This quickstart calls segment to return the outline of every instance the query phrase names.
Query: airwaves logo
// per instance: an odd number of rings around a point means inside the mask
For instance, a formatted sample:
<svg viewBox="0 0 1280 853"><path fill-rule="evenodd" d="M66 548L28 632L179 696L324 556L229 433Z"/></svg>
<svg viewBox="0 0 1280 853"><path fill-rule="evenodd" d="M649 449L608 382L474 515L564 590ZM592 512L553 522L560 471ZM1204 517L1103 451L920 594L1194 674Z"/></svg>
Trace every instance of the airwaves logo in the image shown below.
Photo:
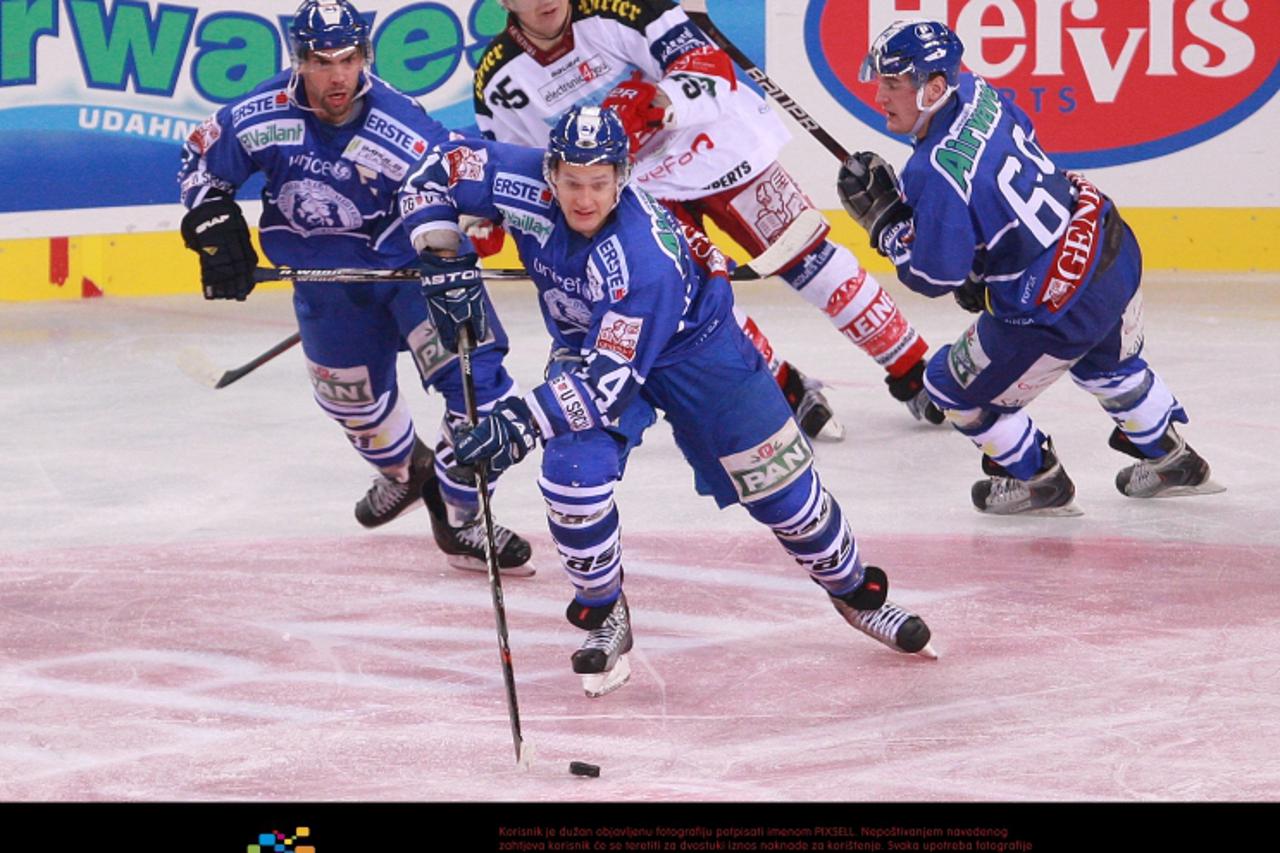
<svg viewBox="0 0 1280 853"><path fill-rule="evenodd" d="M858 69L872 40L893 21L904 18L942 19L956 31L965 45L964 69L981 75L1024 110L1036 125L1038 138L1059 165L1069 168L1108 166L1151 159L1184 149L1226 132L1260 109L1280 88L1280 21L1274 0L1152 0L1098 3L995 0L808 0L804 23L806 50L817 77L832 96L862 122L886 134L884 116L874 103L875 85L857 82Z"/></svg>
<svg viewBox="0 0 1280 853"><path fill-rule="evenodd" d="M982 153L993 129L999 122L1002 112L1001 102L995 91L988 86L979 84L977 97L972 109L959 128L953 129L945 140L933 150L932 157L936 168L950 181L957 191L967 202L970 198L970 178L977 162L981 159Z"/></svg>

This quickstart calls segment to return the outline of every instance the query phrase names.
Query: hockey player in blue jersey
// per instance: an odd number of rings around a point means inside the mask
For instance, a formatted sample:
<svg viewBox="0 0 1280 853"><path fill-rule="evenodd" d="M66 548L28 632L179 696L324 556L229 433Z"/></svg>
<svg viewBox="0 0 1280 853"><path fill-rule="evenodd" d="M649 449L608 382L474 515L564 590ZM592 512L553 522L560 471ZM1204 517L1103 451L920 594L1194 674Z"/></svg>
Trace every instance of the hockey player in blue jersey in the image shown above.
<svg viewBox="0 0 1280 853"><path fill-rule="evenodd" d="M257 87L248 97L222 108L195 131L186 143L180 177L182 202L189 208L180 228L187 246L198 253L205 298L244 300L252 290L257 259L246 222L234 198L237 188L256 171L265 175L260 233L263 250L273 263L304 268L374 268L415 266L417 257L401 227L396 193L411 165L450 133L411 100L372 75L368 28L350 3L304 0L289 26L293 67ZM297 283L293 303L316 402L341 427L355 450L379 471L373 486L355 508L356 519L365 527L378 527L425 501L437 543L454 567L484 571L483 529L474 484L451 481L445 473L453 460L448 423L463 420L462 386L456 356L442 349L416 282L370 284ZM409 349L426 387L438 389L446 399L447 413L435 454L417 437L409 408L400 396L396 379L397 353ZM485 408L517 390L502 364L508 341L496 318L475 359L478 397ZM500 564L508 574L531 574L529 543L508 529L499 528Z"/></svg>
<svg viewBox="0 0 1280 853"><path fill-rule="evenodd" d="M876 39L860 70L863 82L877 81L876 104L885 112L888 130L908 136L915 148L898 182L891 165L866 151L852 156L838 174L838 192L849 214L869 231L873 247L893 262L904 285L929 297L952 294L961 306L981 316L957 340L932 356L925 377L927 391L952 424L983 452L982 467L988 478L972 486L972 501L981 512L1076 515L1073 486L1048 439L1028 417L1023 408L1065 373L1095 397L1115 423L1109 446L1138 460L1118 473L1115 484L1123 495L1138 498L1216 492L1207 463L1188 445L1173 424L1188 422L1182 406L1143 358L1141 250L1113 202L1083 176L1060 171L1038 143L1030 120L1017 106L979 76L960 72L963 44L945 24L921 20L894 23Z"/></svg>
<svg viewBox="0 0 1280 853"><path fill-rule="evenodd" d="M785 549L827 593L848 623L898 651L933 655L924 621L887 600L885 572L862 563L854 537L839 505L821 484L810 448L764 361L732 319L732 296L722 256L710 274L693 261L678 227L661 205L645 192L626 186L630 170L627 134L613 110L578 106L556 122L546 151L487 141L450 143L428 157L405 183L402 211L425 270L432 315L446 340L455 339L455 327L484 315L473 281L474 256L448 257L461 238L460 214L503 220L532 279L554 348L544 382L522 397L508 397L454 446L459 463L486 462L498 472L521 460L540 443L545 446L539 483L547 506L549 529L575 593L566 613L570 622L589 633L571 660L588 696L601 696L627 681L632 632L623 583L623 555L613 494L631 452L661 409L695 475L696 489L724 506L737 503L773 531ZM440 304L439 290L454 295L451 304Z"/></svg>

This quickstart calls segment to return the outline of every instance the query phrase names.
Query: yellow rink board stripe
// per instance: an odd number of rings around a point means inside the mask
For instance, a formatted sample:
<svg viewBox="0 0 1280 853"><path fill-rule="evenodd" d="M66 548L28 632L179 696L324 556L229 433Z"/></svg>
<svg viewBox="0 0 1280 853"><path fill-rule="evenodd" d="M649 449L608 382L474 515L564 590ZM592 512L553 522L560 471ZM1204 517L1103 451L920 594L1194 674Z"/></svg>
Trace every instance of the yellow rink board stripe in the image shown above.
<svg viewBox="0 0 1280 853"><path fill-rule="evenodd" d="M128 296L159 295L199 292L198 261L183 245L176 232L72 237L59 250L48 238L0 241L0 301L28 301L48 299L78 299L93 295ZM1152 271L1280 272L1280 208L1122 208L1123 215L1133 228L1143 248L1145 269ZM869 249L865 233L842 211L829 211L833 238L850 247L870 270L883 275L891 271L887 262ZM492 268L520 266L510 240L502 252L485 263ZM711 234L722 245L732 245L713 228ZM744 254L735 247L730 253L741 260ZM279 288L288 285L274 284L262 287Z"/></svg>

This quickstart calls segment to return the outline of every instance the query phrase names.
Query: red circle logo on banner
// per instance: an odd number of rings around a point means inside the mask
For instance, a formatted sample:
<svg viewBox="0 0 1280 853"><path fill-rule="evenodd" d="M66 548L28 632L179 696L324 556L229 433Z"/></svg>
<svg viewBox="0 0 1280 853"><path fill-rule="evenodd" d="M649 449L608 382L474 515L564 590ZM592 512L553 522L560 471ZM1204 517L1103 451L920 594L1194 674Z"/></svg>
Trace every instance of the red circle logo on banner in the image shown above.
<svg viewBox="0 0 1280 853"><path fill-rule="evenodd" d="M1014 100L1034 121L1039 137L1061 165L1069 167L1104 166L1155 158L1220 135L1261 108L1280 88L1280 20L1273 3L1262 0L1133 0L1125 3L1078 0L809 0L805 23L806 46L812 66L825 88L857 118L884 133L884 118L873 102L875 85L858 83L858 69L873 39L896 19L942 19L957 32L965 46L963 69L979 74Z"/></svg>

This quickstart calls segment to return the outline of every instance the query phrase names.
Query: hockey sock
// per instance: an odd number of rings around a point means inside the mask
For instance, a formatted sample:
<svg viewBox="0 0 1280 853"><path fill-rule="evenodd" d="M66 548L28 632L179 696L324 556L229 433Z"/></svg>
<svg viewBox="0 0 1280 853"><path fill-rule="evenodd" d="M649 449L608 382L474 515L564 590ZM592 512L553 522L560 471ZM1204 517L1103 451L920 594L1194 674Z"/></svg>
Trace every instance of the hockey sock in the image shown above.
<svg viewBox="0 0 1280 853"><path fill-rule="evenodd" d="M904 316L893 299L844 247L825 241L801 261L782 273L782 277L810 303L824 312L837 329L896 378L905 375L926 353L928 345Z"/></svg>
<svg viewBox="0 0 1280 853"><path fill-rule="evenodd" d="M1159 458L1168 451L1161 443L1172 422L1186 423L1188 419L1184 410L1158 375L1148 367L1134 373L1086 378L1072 377L1077 384L1094 395L1128 441L1146 458Z"/></svg>
<svg viewBox="0 0 1280 853"><path fill-rule="evenodd" d="M410 411L394 388L368 405L340 405L316 396L316 401L324 412L341 426L351 444L364 459L395 480L396 475L407 470L408 461L414 447L415 433Z"/></svg>
<svg viewBox="0 0 1280 853"><path fill-rule="evenodd" d="M811 470L781 491L763 500L745 505L753 518L769 526L784 549L821 586L832 595L840 596L855 590L864 578L856 541L838 503L822 486L816 472Z"/></svg>
<svg viewBox="0 0 1280 853"><path fill-rule="evenodd" d="M622 571L619 515L613 500L613 483L597 486L574 486L550 482L544 477L538 481L547 506L548 527L564 570L575 589L576 601L595 606L612 601L621 589Z"/></svg>
<svg viewBox="0 0 1280 853"><path fill-rule="evenodd" d="M1045 437L1038 431L1028 415L1023 412L1000 414L979 409L966 410L950 410L949 415L957 430L967 436L983 454L1008 475L1020 480L1029 480L1039 472L1043 463L1042 445Z"/></svg>

